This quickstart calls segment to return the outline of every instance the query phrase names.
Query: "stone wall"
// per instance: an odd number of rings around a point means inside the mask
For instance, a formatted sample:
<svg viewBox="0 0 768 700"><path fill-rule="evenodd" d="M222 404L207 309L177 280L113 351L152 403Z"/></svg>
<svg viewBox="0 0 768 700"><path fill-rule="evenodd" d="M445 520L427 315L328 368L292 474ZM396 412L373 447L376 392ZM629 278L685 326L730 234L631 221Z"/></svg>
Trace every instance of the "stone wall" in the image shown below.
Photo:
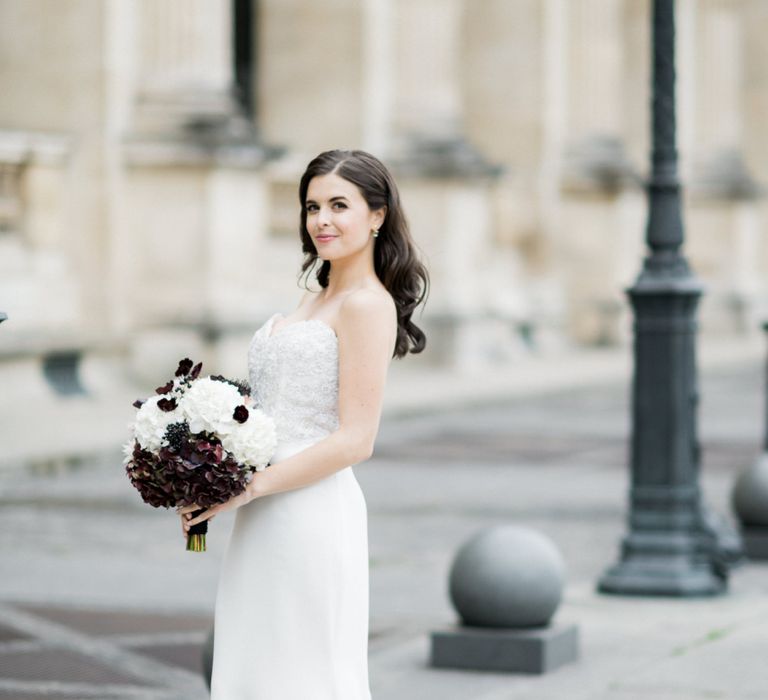
<svg viewBox="0 0 768 700"><path fill-rule="evenodd" d="M341 146L370 148L393 165L416 238L431 264L434 285L424 321L441 340L431 350L433 361L473 366L569 343L625 343L630 333L624 290L640 268L645 220L642 178L647 169L649 1L645 0L334 0L320 5L310 0L253 0L254 105L243 105L234 90L232 27L237 6L227 0L7 0L0 5L0 223L1 303L12 315L1 331L8 343L34 331L44 348L63 327L87 346L94 336L122 348L145 381L196 337L201 354L227 368L238 367L247 333L275 309L289 312L299 298L296 182L307 160L322 149ZM678 13L680 147L685 178L688 252L710 290L701 310L704 332L752 332L764 305L767 256L761 183L768 180L768 140L762 133L768 101L764 35L768 14L761 0L679 0Z"/></svg>

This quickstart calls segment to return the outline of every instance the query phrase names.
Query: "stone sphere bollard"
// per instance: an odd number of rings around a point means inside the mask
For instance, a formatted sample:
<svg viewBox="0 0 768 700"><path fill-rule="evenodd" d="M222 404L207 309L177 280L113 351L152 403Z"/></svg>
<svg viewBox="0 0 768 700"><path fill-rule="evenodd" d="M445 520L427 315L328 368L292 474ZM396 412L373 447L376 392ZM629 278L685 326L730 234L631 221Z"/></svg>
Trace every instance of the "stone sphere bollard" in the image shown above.
<svg viewBox="0 0 768 700"><path fill-rule="evenodd" d="M768 527L768 454L762 454L751 467L741 473L735 482L732 492L732 505L741 523L747 526Z"/></svg>
<svg viewBox="0 0 768 700"><path fill-rule="evenodd" d="M755 560L768 560L768 453L763 453L752 466L741 473L737 479L732 490L731 497L733 508L741 525L741 533L744 549L748 557Z"/></svg>
<svg viewBox="0 0 768 700"><path fill-rule="evenodd" d="M464 544L456 554L449 574L449 589L451 600L462 621L461 625L431 633L431 665L440 668L455 668L528 673L545 673L578 658L578 631L576 625L551 625L551 620L561 601L565 577L565 567L562 557L552 542L538 532L523 527L504 525L484 530Z"/></svg>
<svg viewBox="0 0 768 700"><path fill-rule="evenodd" d="M565 574L565 567L562 557L551 541L536 531L516 526L500 526L483 531L460 548L452 565L449 582L450 596L454 606L466 625L485 627L517 628L542 627L549 623L561 600Z"/></svg>

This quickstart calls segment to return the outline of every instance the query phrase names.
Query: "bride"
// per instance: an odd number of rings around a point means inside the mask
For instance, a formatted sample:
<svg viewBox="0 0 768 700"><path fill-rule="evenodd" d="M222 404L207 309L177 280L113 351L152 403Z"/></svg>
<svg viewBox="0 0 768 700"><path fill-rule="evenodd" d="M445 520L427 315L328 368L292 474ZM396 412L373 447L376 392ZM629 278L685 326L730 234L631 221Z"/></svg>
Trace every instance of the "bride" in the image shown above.
<svg viewBox="0 0 768 700"><path fill-rule="evenodd" d="M248 351L254 405L275 419L279 444L268 468L255 474L244 493L193 518L194 505L182 510L182 530L227 510L237 509L234 527L222 565L216 602L212 700L369 700L367 658L368 624L368 561L366 505L351 467L371 457L379 424L386 376L391 358L423 351L426 336L411 320L414 311L426 298L429 280L410 235L393 177L380 161L366 152L333 150L321 154L310 162L298 186L301 209L300 237L305 258L301 271L307 278L314 270L320 291L306 291L296 310L286 316L276 313L256 331Z"/></svg>

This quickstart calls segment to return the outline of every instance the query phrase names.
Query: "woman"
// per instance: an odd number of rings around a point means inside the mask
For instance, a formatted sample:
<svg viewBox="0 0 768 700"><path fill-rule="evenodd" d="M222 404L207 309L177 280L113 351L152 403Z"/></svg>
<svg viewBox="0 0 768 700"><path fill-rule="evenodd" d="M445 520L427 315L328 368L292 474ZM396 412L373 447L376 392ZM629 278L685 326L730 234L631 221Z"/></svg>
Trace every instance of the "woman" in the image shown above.
<svg viewBox="0 0 768 700"><path fill-rule="evenodd" d="M305 293L297 309L289 316L273 315L255 334L248 353L254 404L275 419L279 444L268 469L255 474L245 493L192 518L193 505L182 511L183 529L236 507L236 521L222 567L216 606L212 700L365 700L370 698L367 667L368 607L368 566L366 506L351 466L371 457L380 418L385 381L390 358L424 350L425 335L411 320L414 309L426 298L429 276L416 254L392 177L381 162L366 152L334 150L320 154L308 166L300 182L301 223L300 232L305 260L301 271L308 276L320 260L316 275L321 291Z"/></svg>

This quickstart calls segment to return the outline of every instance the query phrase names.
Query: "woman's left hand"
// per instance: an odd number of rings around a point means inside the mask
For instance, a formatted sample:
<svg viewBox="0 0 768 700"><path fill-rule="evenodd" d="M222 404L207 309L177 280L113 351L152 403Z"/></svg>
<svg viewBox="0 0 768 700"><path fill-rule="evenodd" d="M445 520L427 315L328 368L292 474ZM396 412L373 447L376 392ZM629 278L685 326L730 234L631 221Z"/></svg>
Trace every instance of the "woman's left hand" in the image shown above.
<svg viewBox="0 0 768 700"><path fill-rule="evenodd" d="M252 496L247 489L244 492L223 503L207 508L204 512L193 518L192 513L201 509L201 507L195 504L181 508L178 512L180 513L183 519L183 525L186 533L193 526L201 522L212 519L220 513L235 509L251 501Z"/></svg>

